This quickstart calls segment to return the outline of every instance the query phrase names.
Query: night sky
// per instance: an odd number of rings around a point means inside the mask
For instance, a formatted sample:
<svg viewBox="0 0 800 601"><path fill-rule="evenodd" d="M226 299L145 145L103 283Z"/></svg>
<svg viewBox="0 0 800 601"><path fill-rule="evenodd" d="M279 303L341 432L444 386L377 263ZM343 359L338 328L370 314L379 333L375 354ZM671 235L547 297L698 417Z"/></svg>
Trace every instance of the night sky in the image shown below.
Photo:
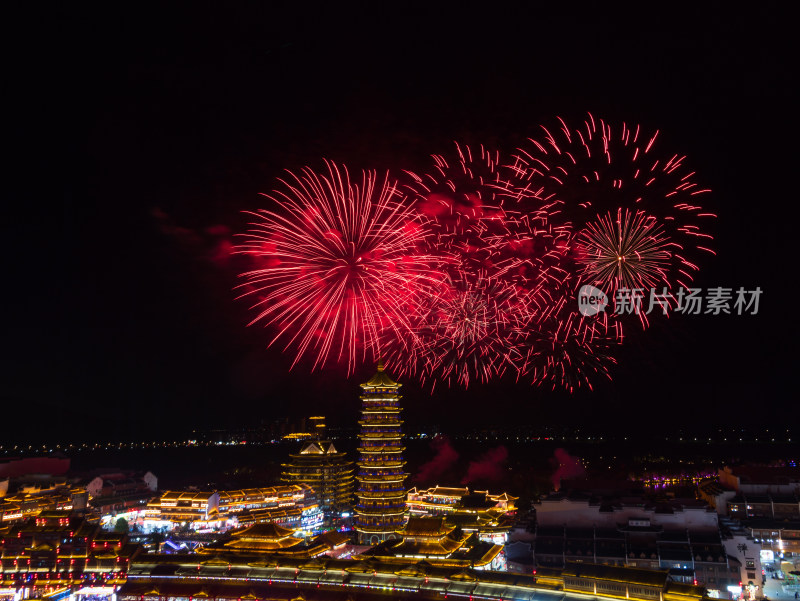
<svg viewBox="0 0 800 601"><path fill-rule="evenodd" d="M699 182L714 190L704 205L721 216L713 227L717 257L705 258L698 285L762 288L760 315L675 317L622 347L613 380L572 396L511 382L427 394L406 381L404 402L410 423L471 424L557 423L668 431L684 424L785 425L798 420L796 317L796 193L796 78L787 15L756 5L745 14L728 3L702 9L663 4L663 12L487 3L469 10L406 3L346 5L198 2L169 6L132 4L91 9L65 4L7 14L6 141L12 185L4 193L2 396L4 437L37 440L150 438L200 427L246 425L284 415L297 417L320 412L343 424L356 420L358 384L371 374L370 366L350 378L334 369L310 375L303 365L290 372L291 355L267 347L267 331L247 327L248 303L233 301L238 263L228 255L231 233L245 229L243 210L259 208L283 170L321 165L322 156L346 163L353 169L427 169L431 153L450 151L454 140L509 151L559 116L578 123L588 111L611 122L641 123L648 132L659 128L661 152L686 154Z"/></svg>

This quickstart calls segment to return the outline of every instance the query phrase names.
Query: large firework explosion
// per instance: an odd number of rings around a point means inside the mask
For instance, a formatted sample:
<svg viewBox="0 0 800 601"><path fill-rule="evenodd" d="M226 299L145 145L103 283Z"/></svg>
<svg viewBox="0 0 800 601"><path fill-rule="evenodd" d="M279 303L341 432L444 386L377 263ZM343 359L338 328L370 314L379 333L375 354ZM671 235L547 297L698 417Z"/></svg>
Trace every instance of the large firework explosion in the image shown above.
<svg viewBox="0 0 800 601"><path fill-rule="evenodd" d="M419 174L406 171L397 185L366 172L353 182L346 169L328 161L322 174L307 168L283 181L281 189L267 196L273 207L257 212L236 251L252 258L256 267L243 274L242 295L255 299L256 318L275 330L270 344L280 339L296 358L311 356L314 368L343 361L351 372L358 363L384 358L396 372L413 374L432 386L439 381L467 386L473 382L486 382L510 372L535 384L549 383L570 391L591 385L596 376L610 377L614 346L622 342L622 323L612 308L591 318L577 312L576 293L582 284L593 284L612 296L622 288L686 288L699 268L696 256L712 252L704 226L713 216L697 203L708 190L698 186L678 155L659 157L654 149L658 132L645 137L638 127L614 127L589 115L581 126L571 130L562 119L555 133L545 128L542 139L531 139L508 164L496 152L457 145L450 155L434 155L432 170Z"/></svg>
<svg viewBox="0 0 800 601"><path fill-rule="evenodd" d="M418 375L423 383L429 383L432 389L437 381L454 382L466 387L474 380L485 382L504 373L523 358L517 346L526 326L527 310L517 291L501 279L488 277L485 273L469 273L461 271L447 276L438 289L420 300L411 316L414 348L402 348L386 357L396 366L398 373L410 372Z"/></svg>
<svg viewBox="0 0 800 601"><path fill-rule="evenodd" d="M518 378L527 380L536 385L551 385L552 389L561 388L569 392L582 388L593 389L593 380L599 376L611 379L610 368L615 362L614 351L623 339L622 322L604 311L594 316L583 316L576 309L577 278L568 279L554 293L554 299L548 311L531 324L526 333L523 358L518 365Z"/></svg>
<svg viewBox="0 0 800 601"><path fill-rule="evenodd" d="M641 211L634 212L619 208L614 216L609 213L586 225L580 232L575 243L576 261L583 266L582 280L614 293L620 288L655 288L660 285L670 286L667 273L676 243L669 241L657 219Z"/></svg>
<svg viewBox="0 0 800 601"><path fill-rule="evenodd" d="M248 255L255 261L255 268L243 274L243 296L255 298L254 308L259 312L251 323L261 321L276 328L271 343L283 338L296 353L295 362L307 353L314 356L313 368L331 362L346 362L350 371L359 361L375 361L381 354L381 341L388 337L404 339L409 335L408 308L425 287L438 281L434 264L426 253L426 229L422 219L399 195L387 178L378 179L374 173L363 173L359 181L352 181L346 168L327 161L327 171L321 174L305 168L300 175L290 173L280 190L266 196L276 207L251 213L254 218L236 251Z"/></svg>
<svg viewBox="0 0 800 601"><path fill-rule="evenodd" d="M449 156L434 155L434 169L424 174L407 173L405 190L416 203L417 210L431 221L431 253L442 257L441 269L447 274L446 283L433 295L422 299L414 323L416 350L401 367L420 374L422 379L454 381L466 386L473 381L487 381L517 367L524 353L516 346L524 342L529 325L551 304L551 286L561 282L567 275L561 264L569 249L567 228L551 224L546 207L521 184L514 170L503 167L499 153L457 145Z"/></svg>
<svg viewBox="0 0 800 601"><path fill-rule="evenodd" d="M714 215L703 210L699 203L708 190L693 181L695 173L684 166L685 157L677 154L660 156L655 148L659 132L645 135L639 126L630 127L626 124L615 127L589 114L581 126L573 129L560 119L558 128L552 131L543 127L543 137L530 140L519 152L515 165L537 196L547 203L563 208L573 222L588 254L583 257L585 274L598 276L592 283L604 286L616 278L616 283L622 286L622 273L628 283L649 283L658 279L669 289L690 284L698 267L695 256L714 252L708 247L711 237L703 228ZM607 261L609 248L630 246L630 238L625 238L634 229L638 230L638 245L651 251L649 260L629 261L627 267L608 279ZM634 223L607 228L609 217L624 219L630 214Z"/></svg>

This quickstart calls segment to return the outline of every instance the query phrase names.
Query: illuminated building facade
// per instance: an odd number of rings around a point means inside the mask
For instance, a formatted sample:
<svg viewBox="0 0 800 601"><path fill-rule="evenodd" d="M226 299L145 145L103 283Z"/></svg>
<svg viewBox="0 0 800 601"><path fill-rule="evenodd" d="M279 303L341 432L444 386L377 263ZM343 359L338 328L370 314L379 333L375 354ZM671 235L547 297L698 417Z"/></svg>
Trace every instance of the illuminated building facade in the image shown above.
<svg viewBox="0 0 800 601"><path fill-rule="evenodd" d="M193 525L219 521L219 494L215 492L199 492L165 491L160 497L153 500L148 503L145 510L145 523L154 523L159 527L171 528L184 523Z"/></svg>
<svg viewBox="0 0 800 601"><path fill-rule="evenodd" d="M444 516L447 524L459 527L464 533L476 533L480 540L499 544L503 544L508 541L508 534L516 520L516 497L504 493L494 495L486 491L470 491L467 487L457 488L436 486L428 489L412 488L407 494L407 506L410 516Z"/></svg>
<svg viewBox="0 0 800 601"><path fill-rule="evenodd" d="M218 507L221 514L230 514L264 509L269 510L278 510L303 506L315 493L309 486L301 484L275 487L242 489L227 491L220 491Z"/></svg>
<svg viewBox="0 0 800 601"><path fill-rule="evenodd" d="M309 419L313 426L313 440L304 443L299 453L291 454L289 462L282 465L282 480L290 485L309 485L316 493L318 505L327 517L338 516L351 511L353 495L353 462L348 460L346 453L338 451L332 442L325 440L325 426L322 417L313 417Z"/></svg>
<svg viewBox="0 0 800 601"><path fill-rule="evenodd" d="M407 476L404 471L403 446L399 403L400 399L399 389L401 384L393 381L385 372L381 362L376 373L368 382L361 385L362 390L361 427L359 448L357 504L355 510L355 525L361 544L376 544L384 541L398 538L397 531L402 527L405 517L405 495L404 482Z"/></svg>
<svg viewBox="0 0 800 601"><path fill-rule="evenodd" d="M270 522L289 528L311 533L318 531L323 524L323 514L319 508L314 490L306 484L212 492L195 492L167 491L148 504L143 525L145 531L161 528L169 530L184 523L188 524L194 529L215 529Z"/></svg>
<svg viewBox="0 0 800 601"><path fill-rule="evenodd" d="M68 511L43 511L36 517L0 529L0 580L2 584L2 597L15 599L47 597L51 593L67 589L78 595L91 595L96 598L110 597L125 580L131 561L141 550L140 545L128 542L127 534L105 532Z"/></svg>
<svg viewBox="0 0 800 601"><path fill-rule="evenodd" d="M445 524L445 517L411 517L403 528L397 532L400 540L386 540L366 551L363 555L382 559L395 558L404 558L433 561L440 565L457 566L500 571L506 570L502 544L481 541L476 534L467 533L455 526Z"/></svg>
<svg viewBox="0 0 800 601"><path fill-rule="evenodd" d="M83 510L87 508L88 494L82 488L60 489L54 493L39 494L21 493L7 496L0 499L0 528L4 525L23 521L36 516L45 511L60 511Z"/></svg>
<svg viewBox="0 0 800 601"><path fill-rule="evenodd" d="M268 523L273 523L279 526L299 531L302 535L309 536L316 533L323 527L324 515L319 506L315 491L305 483L261 489L248 489L237 491L220 492L220 513L226 516L229 524L241 526Z"/></svg>

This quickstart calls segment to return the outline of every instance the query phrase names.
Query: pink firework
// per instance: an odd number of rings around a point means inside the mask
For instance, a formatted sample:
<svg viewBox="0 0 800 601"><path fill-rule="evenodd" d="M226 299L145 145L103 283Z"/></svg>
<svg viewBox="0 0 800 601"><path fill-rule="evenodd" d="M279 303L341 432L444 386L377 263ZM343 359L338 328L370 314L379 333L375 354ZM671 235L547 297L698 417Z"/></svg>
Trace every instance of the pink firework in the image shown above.
<svg viewBox="0 0 800 601"><path fill-rule="evenodd" d="M418 364L423 384L430 375L432 388L439 379L449 384L456 383L467 388L473 380L485 382L503 374L509 366L515 365L523 357L516 347L526 324L527 313L517 291L499 279L492 280L481 274L468 274L461 272L447 277L436 292L417 304L417 311L414 315L416 345L412 359Z"/></svg>
<svg viewBox="0 0 800 601"><path fill-rule="evenodd" d="M502 165L499 153L457 146L454 156L434 156L434 170L422 175L408 173L406 190L418 209L431 223L431 253L440 257L442 270L448 279L433 296L422 298L412 319L415 333L413 351L406 354L408 371L420 372L423 379L454 381L466 386L473 381L485 382L516 366L523 354L515 346L523 340L529 323L541 312L546 312L551 301L551 288L559 284L568 274L561 264L568 253L569 229L551 224L549 210L517 179L517 172Z"/></svg>
<svg viewBox="0 0 800 601"><path fill-rule="evenodd" d="M275 207L250 213L255 219L236 250L253 258L256 268L241 275L245 281L242 295L256 299L254 306L258 313L251 323L261 322L275 329L270 345L280 339L297 353L293 365L305 354L313 355L313 369L331 362L346 362L350 372L359 361L373 361L382 355L382 346L393 339L405 339L410 333L409 309L428 286L437 283L437 272L431 267L435 262L427 253L427 231L424 221L399 194L388 178L378 179L375 173L364 171L358 180L353 181L345 167L326 161L327 171L320 174L305 167L299 175L290 173L282 188L267 196Z"/></svg>
<svg viewBox="0 0 800 601"><path fill-rule="evenodd" d="M519 376L530 379L533 385L550 385L552 389L560 388L571 393L580 388L594 389L592 383L598 376L611 379L609 368L617 362L612 353L622 340L621 324L616 320L585 317L573 310L574 295L564 294L546 317L537 323L537 327L530 330L527 339L528 345L523 359L520 363Z"/></svg>
<svg viewBox="0 0 800 601"><path fill-rule="evenodd" d="M657 133L645 135L639 126L629 127L626 123L616 128L589 115L582 125L573 129L560 119L560 127L553 132L544 127L542 138L532 139L520 150L514 167L539 199L547 205L561 209L572 218L578 231L591 224L583 233L582 240L587 241L604 228L601 222L609 215L616 216L621 209L631 215L647 214L646 225L651 234L657 232L659 252L657 276L669 289L678 286L688 287L698 269L694 255L714 252L708 246L712 237L704 228L715 215L702 209L700 201L710 191L694 181L695 173L684 166L685 157L675 154L660 155L656 149ZM653 262L643 261L627 267L629 281L650 281L654 279ZM587 265L588 272L603 272L599 263L592 267Z"/></svg>

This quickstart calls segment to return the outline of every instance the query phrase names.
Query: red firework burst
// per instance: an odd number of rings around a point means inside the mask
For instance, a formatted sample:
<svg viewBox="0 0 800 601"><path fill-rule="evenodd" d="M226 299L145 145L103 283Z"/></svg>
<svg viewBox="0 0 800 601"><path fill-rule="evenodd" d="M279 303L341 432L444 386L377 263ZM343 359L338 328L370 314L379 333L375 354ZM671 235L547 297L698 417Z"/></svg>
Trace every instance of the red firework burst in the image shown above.
<svg viewBox="0 0 800 601"><path fill-rule="evenodd" d="M503 167L498 153L491 153L482 148L475 153L468 147L456 146L456 154L450 157L434 156L434 171L421 176L409 172L408 194L417 201L417 209L431 221L431 253L441 257L442 270L448 275L447 285L442 285L436 294L422 300L414 316L414 351L406 354L408 371L421 373L422 378L455 380L466 387L473 380L486 381L517 365L522 354L515 346L524 336L526 325L549 306L552 288L568 275L560 264L568 252L569 228L553 226L547 208L516 179L516 171Z"/></svg>
<svg viewBox="0 0 800 601"><path fill-rule="evenodd" d="M423 383L431 376L432 389L437 380L457 383L467 388L472 380L486 382L504 373L509 366L516 365L522 356L516 347L515 340L519 339L525 325L526 311L518 311L521 303L518 292L500 280L490 280L479 274L461 273L447 277L437 291L417 304L412 320L415 326L415 345L410 349L411 369L419 369Z"/></svg>
<svg viewBox="0 0 800 601"><path fill-rule="evenodd" d="M614 346L622 341L621 317L608 311L590 317L579 314L576 293L582 284L593 284L614 296L619 289L688 287L698 269L694 255L711 251L704 227L713 216L697 204L707 191L693 182L694 174L684 168L684 156L658 157L654 149L657 135L643 136L638 126L615 128L590 116L579 128L571 129L562 121L554 134L545 128L543 139L531 141L510 164L503 164L498 153L459 145L451 156L434 156L433 170L422 175L406 172L402 194L387 180L366 171L354 182L345 168L329 162L323 174L307 169L288 177L270 198L275 207L251 213L256 218L236 250L254 259L257 267L243 274L243 296L255 297L257 314L251 323L261 322L276 329L270 344L280 339L295 352L294 365L302 356L313 356L313 368L344 360L351 372L357 362L386 358L396 372L417 374L423 382L482 383L511 371L539 386L546 382L569 391L591 386L596 376L610 377Z"/></svg>
<svg viewBox="0 0 800 601"><path fill-rule="evenodd" d="M560 128L553 133L545 127L543 138L529 140L529 144L521 150L514 166L539 198L549 206L562 208L576 221L578 230L594 220L602 221L605 214L616 215L619 209L645 213L656 222L648 226L651 233L658 228L659 246L663 251L668 240L670 258L659 255L658 275L670 289L678 285L687 287L699 267L689 258L697 251L714 254L708 245L712 237L703 228L714 215L703 210L699 204L701 198L710 191L694 182L694 173L684 167L685 156L659 156L655 150L658 131L651 135L644 135L639 127L614 127L589 115L580 127L572 129L560 118ZM632 281L647 281L653 277L653 262L640 261L628 266L627 272ZM585 233L584 241L592 236L591 226Z"/></svg>
<svg viewBox="0 0 800 601"><path fill-rule="evenodd" d="M276 333L270 344L281 338L296 351L295 363L306 353L314 353L313 369L329 362L346 360L350 372L358 360L376 360L381 354L381 345L394 338L405 338L409 332L408 308L427 286L438 281L431 259L426 253L428 236L424 220L407 204L387 178L379 180L373 172L363 172L359 181L352 181L346 168L326 161L327 172L317 173L308 168L281 181L284 187L267 196L276 208L249 213L256 218L235 251L252 256L257 268L240 275L245 279L243 296L255 297L257 314L250 324L261 321L275 328Z"/></svg>
<svg viewBox="0 0 800 601"><path fill-rule="evenodd" d="M592 390L592 380L599 376L611 379L609 368L616 363L613 353L614 347L619 345L622 339L621 324L615 320L609 321L606 317L592 318L585 317L571 309L574 295L564 294L554 305L551 312L528 331L526 352L520 364L519 376L531 379L532 384L539 385L550 383L553 389L559 387L571 393L582 386Z"/></svg>

